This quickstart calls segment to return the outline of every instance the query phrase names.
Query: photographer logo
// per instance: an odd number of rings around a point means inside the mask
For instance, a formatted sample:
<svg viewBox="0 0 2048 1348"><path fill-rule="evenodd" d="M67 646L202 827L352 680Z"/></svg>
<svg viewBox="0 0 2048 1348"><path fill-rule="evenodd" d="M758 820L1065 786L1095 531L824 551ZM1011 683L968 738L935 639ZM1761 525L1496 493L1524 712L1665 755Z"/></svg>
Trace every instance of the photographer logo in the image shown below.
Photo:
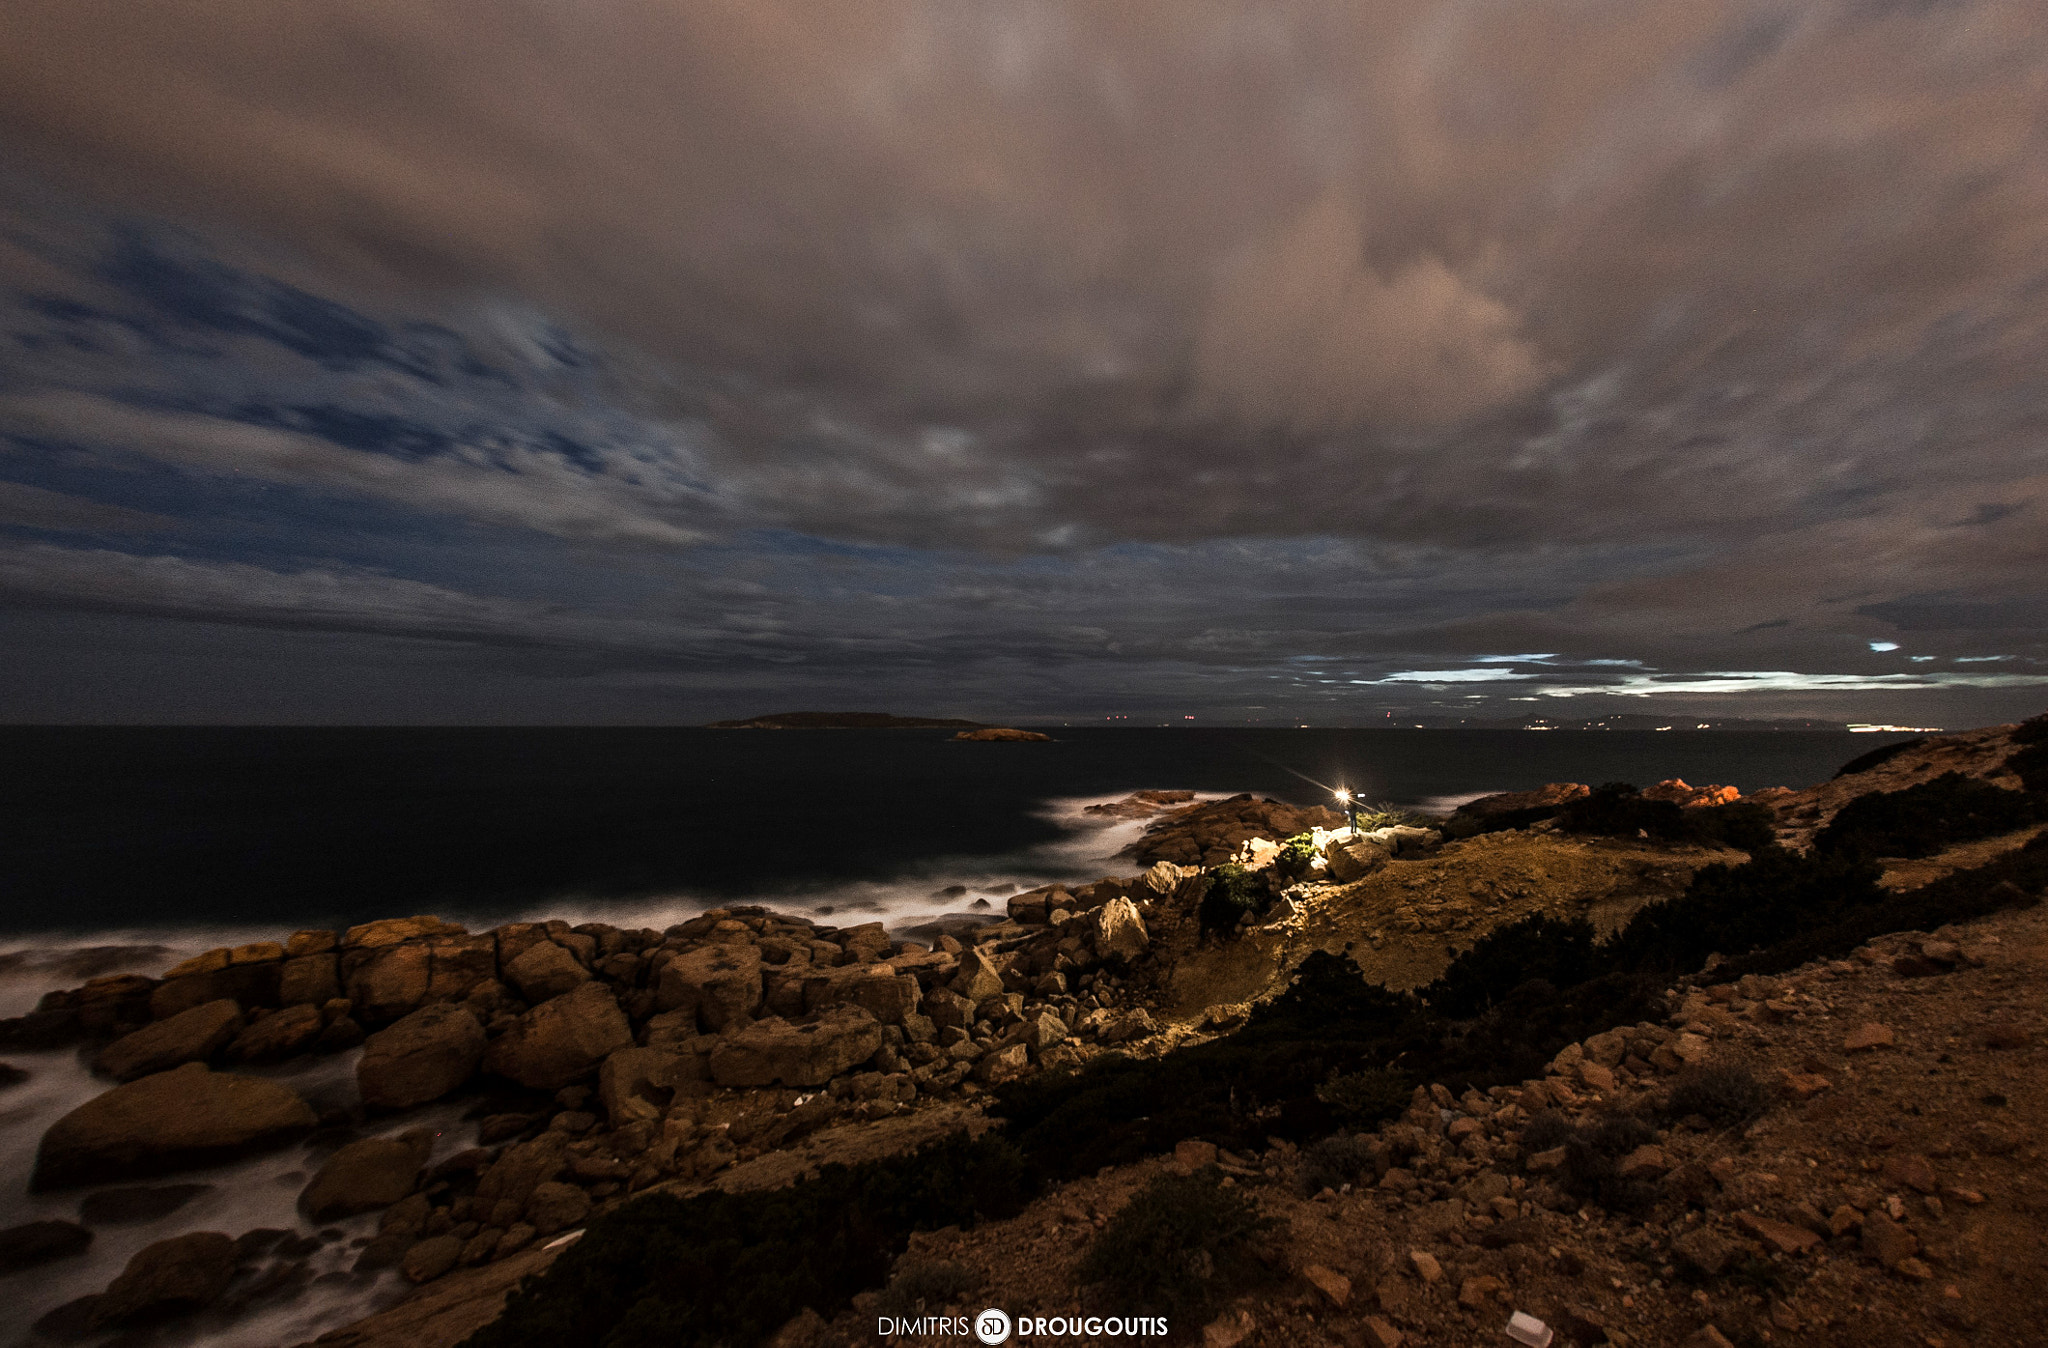
<svg viewBox="0 0 2048 1348"><path fill-rule="evenodd" d="M1007 1313L1001 1309L989 1308L978 1313L973 1321L975 1336L983 1345L999 1345L1009 1341L1012 1331L1012 1323Z"/></svg>

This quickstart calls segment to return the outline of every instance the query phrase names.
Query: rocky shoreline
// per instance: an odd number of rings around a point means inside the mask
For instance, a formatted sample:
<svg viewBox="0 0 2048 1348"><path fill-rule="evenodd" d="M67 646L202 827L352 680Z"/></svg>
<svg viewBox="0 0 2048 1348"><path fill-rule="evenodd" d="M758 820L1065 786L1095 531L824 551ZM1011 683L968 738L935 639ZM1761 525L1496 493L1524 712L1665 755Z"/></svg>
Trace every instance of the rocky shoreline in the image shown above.
<svg viewBox="0 0 2048 1348"><path fill-rule="evenodd" d="M1243 797L1196 803L1187 792L1140 792L1099 812L1155 821L1135 851L1142 873L1011 895L1005 920L927 944L893 939L879 922L839 928L756 908L719 909L664 930L518 922L475 933L430 916L211 950L152 976L105 973L0 1026L0 1052L78 1052L106 1086L44 1133L30 1180L37 1193L83 1195L78 1221L44 1220L0 1233L0 1273L53 1264L88 1249L107 1192L141 1203L198 1168L310 1146L296 1208L318 1233L190 1231L147 1245L100 1291L44 1313L27 1342L76 1342L290 1302L314 1281L376 1289L394 1308L318 1341L338 1346L453 1344L491 1320L514 1282L549 1265L591 1222L642 1194L774 1188L833 1160L898 1153L949 1129L984 1130L990 1094L1109 1057L1157 1057L1229 1034L1315 950L1347 954L1369 974L1420 959L1416 982L1491 929L1539 911L1633 913L1729 853L1634 838L1573 840L1553 830L1590 788L1559 785L1474 803L1436 828L1392 824L1355 837L1332 812ZM1382 1217L1458 1198L1455 1248L1487 1249L1486 1228L1572 1211L1514 1141L1534 1113L1600 1102L1608 1110L1713 1056L1720 1006L1756 1026L1798 1017L1813 980L1796 977L1684 1002L1669 1026L1618 1027L1554 1063L1557 1079L1461 1100L1421 1089L1398 1133L1380 1131L1368 1189L1394 1205ZM2013 726L1931 740L1815 788L1752 796L1778 840L1803 848L1852 801L1957 775L2012 790ZM1426 1259L1378 1271L1377 1310L1338 1318L1347 1341L1390 1343L1434 1323ZM1971 965L1951 933L1871 948L1937 972ZM1641 799L1687 815L1736 803L1733 789L1662 782ZM1324 1262L1306 1270L1308 1306L1330 1315L1352 1305L1351 1279ZM1220 877L1243 873L1267 895L1221 930L1212 911ZM1295 1174L1302 1162L1288 1143L1228 1162L1248 1183ZM1212 1344L1252 1343L1271 1319L1248 1308L1210 1326ZM1493 1271L1460 1289L1452 1318L1487 1308L1510 1280ZM294 1066L326 1061L343 1073L341 1089L296 1090ZM859 1342L861 1335L813 1316L787 1342ZM1754 1213L1726 1239L1779 1247L1777 1219ZM1937 857L1912 863L1917 884L1944 873ZM1336 1191L1315 1198L1334 1211L1353 1207ZM1863 1205L1855 1229L1883 1231Z"/></svg>

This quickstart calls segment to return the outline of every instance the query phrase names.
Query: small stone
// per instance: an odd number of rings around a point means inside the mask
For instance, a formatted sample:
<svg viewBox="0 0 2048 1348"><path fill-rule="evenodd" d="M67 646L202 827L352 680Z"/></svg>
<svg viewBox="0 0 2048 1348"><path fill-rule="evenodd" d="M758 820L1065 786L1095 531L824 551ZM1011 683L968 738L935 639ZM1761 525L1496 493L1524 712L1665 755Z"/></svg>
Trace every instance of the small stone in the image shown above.
<svg viewBox="0 0 2048 1348"><path fill-rule="evenodd" d="M1882 1173L1887 1182L1909 1187L1924 1195L1935 1193L1938 1187L1936 1176L1930 1161L1923 1155L1907 1153L1887 1155L1882 1163Z"/></svg>
<svg viewBox="0 0 2048 1348"><path fill-rule="evenodd" d="M1350 1279L1322 1265L1312 1264L1303 1269L1303 1276L1321 1292L1336 1308L1342 1308L1348 1304L1352 1294L1352 1284Z"/></svg>
<svg viewBox="0 0 2048 1348"><path fill-rule="evenodd" d="M1707 1227L1698 1227L1671 1241L1671 1253L1682 1263L1708 1277L1716 1277L1723 1273L1742 1252L1740 1245L1719 1232Z"/></svg>
<svg viewBox="0 0 2048 1348"><path fill-rule="evenodd" d="M1174 1156L1175 1167L1183 1174L1190 1174L1206 1166L1216 1163L1218 1150L1215 1144L1197 1139L1185 1139L1176 1145Z"/></svg>
<svg viewBox="0 0 2048 1348"><path fill-rule="evenodd" d="M1612 1092L1616 1086L1613 1070L1589 1059L1581 1058L1572 1067L1573 1076L1581 1086L1590 1091L1603 1094Z"/></svg>
<svg viewBox="0 0 2048 1348"><path fill-rule="evenodd" d="M1683 1348L1733 1348L1731 1342L1714 1326L1710 1324L1702 1327L1684 1341Z"/></svg>
<svg viewBox="0 0 2048 1348"><path fill-rule="evenodd" d="M1843 1042L1843 1051L1852 1053L1896 1046L1896 1039L1892 1030L1880 1023L1866 1022L1850 1033Z"/></svg>
<svg viewBox="0 0 2048 1348"><path fill-rule="evenodd" d="M1820 1243L1820 1237L1812 1231L1781 1221L1746 1212L1737 1213L1735 1220L1738 1226L1780 1253L1791 1255L1802 1254Z"/></svg>
<svg viewBox="0 0 2048 1348"><path fill-rule="evenodd" d="M1239 1310L1227 1312L1203 1328L1203 1348L1236 1348L1252 1336L1256 1327L1248 1310Z"/></svg>
<svg viewBox="0 0 2048 1348"><path fill-rule="evenodd" d="M1659 1177L1671 1169L1670 1161L1662 1149L1653 1145L1644 1145L1635 1149L1619 1162L1618 1169L1622 1178L1649 1179Z"/></svg>
<svg viewBox="0 0 2048 1348"><path fill-rule="evenodd" d="M1411 1250L1409 1260L1417 1275L1426 1284L1434 1284L1442 1280L1443 1274L1441 1263L1432 1255L1422 1250Z"/></svg>
<svg viewBox="0 0 2048 1348"><path fill-rule="evenodd" d="M1566 1149L1561 1146L1555 1148L1530 1154L1525 1160L1525 1168L1532 1172L1541 1172L1554 1171L1564 1164Z"/></svg>
<svg viewBox="0 0 2048 1348"><path fill-rule="evenodd" d="M1863 1250L1889 1269L1896 1269L1901 1261L1918 1253L1919 1247L1917 1239L1908 1231L1884 1213L1872 1212L1863 1219L1861 1241Z"/></svg>
<svg viewBox="0 0 2048 1348"><path fill-rule="evenodd" d="M1932 1279L1933 1271L1926 1263L1916 1257L1907 1257L1900 1260L1895 1267L1896 1272L1918 1281L1927 1281Z"/></svg>
<svg viewBox="0 0 2048 1348"><path fill-rule="evenodd" d="M1366 1316L1364 1327L1367 1342L1374 1348L1399 1348L1404 1341L1404 1334L1381 1316Z"/></svg>
<svg viewBox="0 0 2048 1348"><path fill-rule="evenodd" d="M1787 1071L1781 1078L1783 1087L1787 1094L1803 1102L1831 1089L1832 1083L1827 1077L1816 1074Z"/></svg>
<svg viewBox="0 0 2048 1348"><path fill-rule="evenodd" d="M1464 1279L1461 1285L1458 1299L1461 1305L1471 1309L1479 1309L1488 1304L1489 1299L1506 1285L1499 1278L1485 1275Z"/></svg>
<svg viewBox="0 0 2048 1348"><path fill-rule="evenodd" d="M90 1315L94 1328L160 1315L167 1311L202 1307L219 1297L233 1278L236 1260L234 1240L221 1232L196 1232L153 1243L132 1256L123 1271L97 1300Z"/></svg>

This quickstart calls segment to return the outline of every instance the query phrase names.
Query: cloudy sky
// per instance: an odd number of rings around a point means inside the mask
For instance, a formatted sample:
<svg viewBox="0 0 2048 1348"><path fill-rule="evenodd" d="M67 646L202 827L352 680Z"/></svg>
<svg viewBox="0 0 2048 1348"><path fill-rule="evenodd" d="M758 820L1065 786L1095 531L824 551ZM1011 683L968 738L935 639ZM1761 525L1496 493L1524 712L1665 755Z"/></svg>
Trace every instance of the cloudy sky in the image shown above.
<svg viewBox="0 0 2048 1348"><path fill-rule="evenodd" d="M2048 703L2048 39L2035 0L1693 0L1685 5L1401 0L309 0L10 0L0 24L0 720L687 722L802 706L1057 720L1373 721L1387 712L1804 716L1962 725L2035 713Z"/></svg>

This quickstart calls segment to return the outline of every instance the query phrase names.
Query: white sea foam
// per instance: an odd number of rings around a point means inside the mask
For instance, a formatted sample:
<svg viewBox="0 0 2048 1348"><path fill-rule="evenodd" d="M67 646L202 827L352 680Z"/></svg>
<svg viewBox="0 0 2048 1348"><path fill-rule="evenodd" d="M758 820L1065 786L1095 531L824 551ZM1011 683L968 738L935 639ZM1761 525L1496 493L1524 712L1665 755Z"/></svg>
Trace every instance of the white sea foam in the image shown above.
<svg viewBox="0 0 2048 1348"><path fill-rule="evenodd" d="M130 1224L98 1226L87 1253L0 1278L0 1294L11 1298L0 1344L27 1344L28 1326L51 1309L104 1289L136 1252L153 1242L197 1230L237 1235L262 1227L327 1238L308 1261L309 1279L291 1301L254 1310L232 1323L195 1322L189 1341L213 1348L266 1348L308 1340L387 1306L410 1289L392 1272L352 1276L357 1243L375 1232L375 1214L312 1226L296 1210L296 1198L327 1153L306 1143L261 1157L148 1181L152 1185L208 1184L210 1189L162 1218ZM1140 837L1150 819L1128 820L1086 812L1089 806L1122 800L1122 794L1048 800L1039 812L1062 832L1045 844L995 857L937 857L889 881L835 884L753 898L771 909L845 925L880 920L899 936L1000 919L1006 895L1053 881L1076 883L1139 869L1119 852ZM288 922L272 925L196 925L60 932L0 938L0 1017L24 1014L47 992L108 973L157 973L208 948L282 939ZM27 1081L0 1090L0 1228L43 1219L78 1220L86 1189L46 1195L27 1192L37 1146L49 1125L111 1084L91 1075L81 1052L65 1051L8 1054L6 1059L29 1073ZM682 893L618 902L563 897L519 911L443 913L475 930L507 921L549 919L661 928L740 899ZM320 1103L353 1103L356 1051L247 1072L277 1077ZM439 1130L435 1160L474 1144L476 1125L460 1122L461 1105L415 1110L358 1131L368 1137L429 1125Z"/></svg>

